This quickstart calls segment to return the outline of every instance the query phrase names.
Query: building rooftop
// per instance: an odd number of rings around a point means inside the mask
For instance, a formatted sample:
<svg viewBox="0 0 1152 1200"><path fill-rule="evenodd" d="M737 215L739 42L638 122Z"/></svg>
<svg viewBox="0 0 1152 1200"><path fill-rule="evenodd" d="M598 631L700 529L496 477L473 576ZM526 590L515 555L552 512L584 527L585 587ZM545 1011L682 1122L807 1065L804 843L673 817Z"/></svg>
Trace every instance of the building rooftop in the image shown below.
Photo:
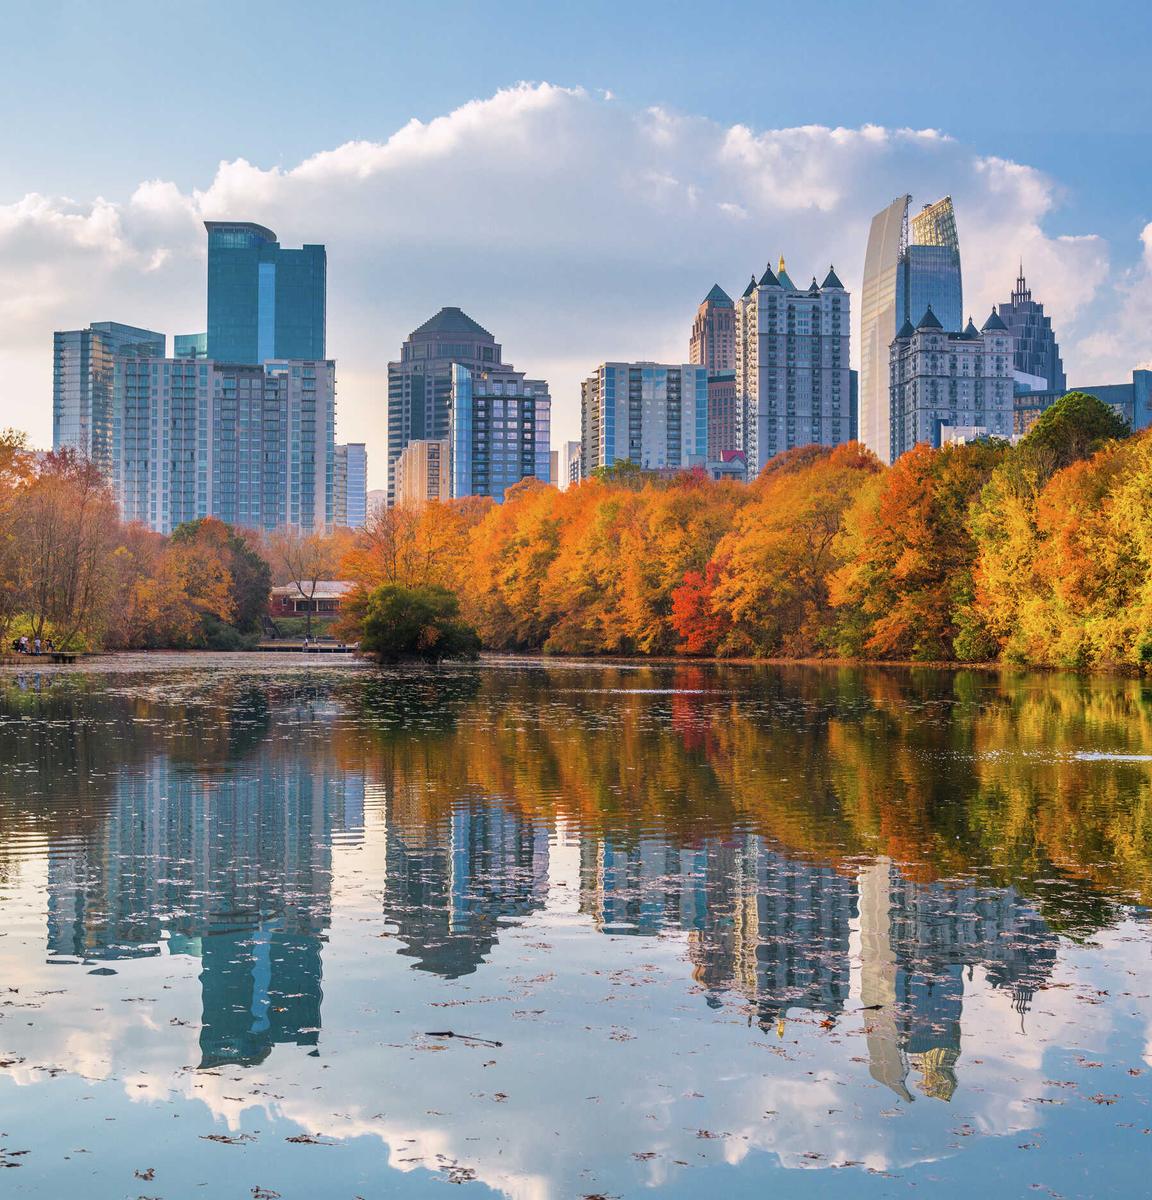
<svg viewBox="0 0 1152 1200"><path fill-rule="evenodd" d="M204 226L210 236L213 232L229 230L242 231L256 235L270 242L277 242L278 238L275 233L266 227L252 222L230 221L205 221Z"/></svg>
<svg viewBox="0 0 1152 1200"><path fill-rule="evenodd" d="M444 307L432 317L412 332L411 337L436 334L462 334L494 342L494 336L466 314L458 307Z"/></svg>
<svg viewBox="0 0 1152 1200"><path fill-rule="evenodd" d="M843 290L843 285L834 271L834 267L830 265L827 275L821 287L822 289L835 288Z"/></svg>
<svg viewBox="0 0 1152 1200"><path fill-rule="evenodd" d="M993 331L1000 331L1007 332L1007 327L994 308L982 327L982 332Z"/></svg>
<svg viewBox="0 0 1152 1200"><path fill-rule="evenodd" d="M933 312L931 305L929 305L924 315L917 326L917 330L925 329L942 330L943 326Z"/></svg>
<svg viewBox="0 0 1152 1200"><path fill-rule="evenodd" d="M717 303L731 305L732 303L731 297L721 288L719 284L714 284L709 292L704 299L704 303Z"/></svg>
<svg viewBox="0 0 1152 1200"><path fill-rule="evenodd" d="M759 286L781 286L781 282L772 271L769 264L759 281Z"/></svg>

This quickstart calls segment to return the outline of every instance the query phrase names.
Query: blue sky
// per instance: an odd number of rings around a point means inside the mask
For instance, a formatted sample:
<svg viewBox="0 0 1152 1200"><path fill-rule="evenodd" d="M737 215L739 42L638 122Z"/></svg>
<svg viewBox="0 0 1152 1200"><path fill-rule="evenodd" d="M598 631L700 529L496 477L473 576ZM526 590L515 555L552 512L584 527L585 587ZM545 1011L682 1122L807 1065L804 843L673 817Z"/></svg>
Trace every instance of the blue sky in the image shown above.
<svg viewBox="0 0 1152 1200"><path fill-rule="evenodd" d="M298 181L268 202L285 243L320 240L330 245L333 352L344 362L346 434L377 439L373 377L430 303L462 303L498 334L516 365L552 378L561 435L573 433L574 380L603 356L678 353L696 300L717 280L731 290L768 257L793 247L805 255L801 275L833 256L855 270L860 221L904 189L927 201L929 187L956 195L969 296L983 303L1002 293L988 214L999 197L1018 207L995 250L1030 257L1051 292L1070 290L1080 273L1087 298L1048 300L1064 321L1070 373L1131 370L1142 349L1114 338L1116 313L1132 300L1109 289L1117 279L1142 290L1147 267L1140 237L1152 221L1152 85L1147 58L1152 32L1150 7L1130 3L932 6L897 3L526 3L194 2L4 4L6 55L0 83L5 122L0 167L0 262L29 293L13 297L22 343L0 342L0 357L16 356L22 397L0 394L0 424L16 421L32 388L37 411L48 401L51 373L42 339L54 323L113 318L199 328L194 271L181 269L191 218L174 230L176 194L197 210L267 221L264 200L300 164L352 141L383 147L415 117L422 128L527 79L582 95L574 117L564 99L551 110L566 132L558 143L546 117L524 123L497 105L470 147L468 134L417 153L448 155L436 175L437 223L404 215L406 190L421 195L429 180L375 164L388 177L355 200L345 187L329 206L318 181ZM891 132L887 152L864 159L837 141L744 157L749 172L773 172L771 195L721 196L749 183L716 184L715 204L743 212L738 229L708 217L709 155L746 127L755 138L804 126L857 130L874 124ZM621 171L620 156L637 152L623 125L643 123L654 105L675 128L669 161L647 165L645 180L675 178L704 209L687 224L666 195L651 243L626 236L639 184ZM542 224L517 248L515 201L491 205L474 227L476 197L508 163L520 196L531 190L536 157L544 159L540 199L573 233L550 241ZM528 293L561 270L572 293L556 311L561 330L525 317ZM581 177L606 204L598 224L581 231L563 209L563 179ZM644 299L635 282L647 272L661 299L629 336L604 337ZM59 244L58 217L87 217L101 198L109 207L78 238L86 258L75 259L76 230ZM153 204L125 209L146 180L173 185L161 222ZM241 159L272 176L221 189L218 166ZM955 151L897 138L900 129L940 131ZM124 242L110 257L92 243L113 224ZM625 225L598 247L599 228L620 208ZM455 287L429 286L455 268ZM42 441L46 424L24 419Z"/></svg>

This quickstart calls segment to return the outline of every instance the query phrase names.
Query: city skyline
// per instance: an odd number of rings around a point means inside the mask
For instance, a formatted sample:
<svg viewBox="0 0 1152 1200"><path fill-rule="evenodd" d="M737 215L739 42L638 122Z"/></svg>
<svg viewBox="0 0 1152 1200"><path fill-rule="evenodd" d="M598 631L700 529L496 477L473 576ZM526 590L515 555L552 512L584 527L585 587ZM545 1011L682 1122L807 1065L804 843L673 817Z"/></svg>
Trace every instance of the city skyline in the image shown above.
<svg viewBox="0 0 1152 1200"><path fill-rule="evenodd" d="M966 310L984 314L1008 295L1020 257L1057 330L1069 380L1125 378L1151 355L1138 301L1152 292L1152 214L1135 205L1118 218L1106 189L1075 181L1072 161L1036 155L919 101L914 112L813 100L805 113L794 97L778 114L745 97L708 105L672 80L645 82L646 93L615 94L595 72L550 71L546 56L518 71L554 82L527 84L497 78L462 95L431 91L390 98L386 111L336 118L306 145L270 145L260 133L243 146L219 122L196 134L203 143L215 127L222 165L214 169L195 154L177 165L159 144L150 163L120 162L114 178L93 179L82 164L66 180L31 156L23 179L0 175L0 264L9 276L12 316L0 334L7 384L0 396L0 423L26 427L36 445L49 444L51 371L46 334L104 319L170 331L202 329L203 221L222 219L265 223L289 246L320 242L329 248L328 355L339 363L340 440L383 443L386 363L391 350L425 313L455 304L496 329L551 387L556 444L579 432L579 384L598 361L681 361L693 313L713 283L737 296L749 262L774 261L781 248L807 267L834 262L858 313L868 220L892 195L953 196L963 229ZM531 294L544 277L562 283L543 306ZM372 487L384 483L385 455L377 453L370 466ZM853 330L852 365L859 369L858 317ZM501 172L486 174L497 153Z"/></svg>

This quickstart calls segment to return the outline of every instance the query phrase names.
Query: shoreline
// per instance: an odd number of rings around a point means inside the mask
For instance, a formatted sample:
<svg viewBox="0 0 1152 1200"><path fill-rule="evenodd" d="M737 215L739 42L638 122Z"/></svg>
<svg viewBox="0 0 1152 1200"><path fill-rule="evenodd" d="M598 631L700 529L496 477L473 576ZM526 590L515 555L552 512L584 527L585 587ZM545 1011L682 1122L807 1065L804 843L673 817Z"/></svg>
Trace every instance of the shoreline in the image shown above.
<svg viewBox="0 0 1152 1200"><path fill-rule="evenodd" d="M768 658L661 655L552 655L537 651L483 651L476 662L446 660L441 666L497 666L503 663L511 665L610 667L682 667L799 668L833 670L854 669L954 672L1061 674L1086 678L1095 676L1139 680L1146 676L1139 667L1122 664L1084 668L991 661L961 663L944 660L898 660L836 657ZM105 672L132 660L155 663L162 658L175 667L182 661L190 664L210 660L221 665L247 660L282 667L288 658L295 664L374 667L372 660L355 652L325 652L293 646L275 650L269 647L247 650L165 649L99 651L78 654L74 663L54 663L49 655L0 654L0 671L25 670L50 670L54 673L78 672L94 668Z"/></svg>

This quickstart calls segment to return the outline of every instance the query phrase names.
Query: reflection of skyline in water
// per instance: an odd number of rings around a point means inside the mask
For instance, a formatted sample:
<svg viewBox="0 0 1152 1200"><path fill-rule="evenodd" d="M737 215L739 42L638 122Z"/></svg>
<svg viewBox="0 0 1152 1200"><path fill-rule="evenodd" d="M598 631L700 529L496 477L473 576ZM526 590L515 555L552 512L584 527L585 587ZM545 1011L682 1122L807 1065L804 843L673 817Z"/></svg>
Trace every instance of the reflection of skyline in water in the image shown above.
<svg viewBox="0 0 1152 1200"><path fill-rule="evenodd" d="M87 697L80 689L8 699L10 714L45 719L37 740L28 723L0 724L9 760L35 763L33 795L54 794L50 813L16 802L18 821L58 820L48 831L47 949L55 962L72 958L93 967L166 953L200 959L202 1066L259 1063L279 1044L317 1048L322 1034L324 948L332 918L333 841L355 844L365 824L365 787L373 786L385 832L379 909L401 956L420 971L449 980L476 973L497 951L504 931L543 911L549 896L550 848L560 819L579 837L579 911L607 936L683 936L689 974L710 1007L740 1006L763 1034L780 1033L791 1015L816 1014L832 1026L843 1020L857 971L870 1073L899 1096L950 1099L956 1088L966 984L975 969L1023 1015L1055 964L1059 937L1027 891L959 878L926 879L922 862L909 872L885 853L823 856L811 847L847 834L848 804L858 804L834 758L871 724L899 722L901 711L861 705L862 693L820 685L802 706L775 677L772 696L800 716L774 726L699 687L687 695L619 695L606 688L532 724L518 705L540 685L500 679L489 696L475 675L392 686L373 678L362 699L335 686L238 684L223 695ZM796 767L813 799L810 822L786 793L765 795L782 836L751 830L724 775L732 761L776 775ZM906 817L917 764L892 760L893 825L914 825L922 846L940 829L953 863L965 827L955 809ZM875 773L891 733L871 728L855 786ZM686 817L705 785L717 791L722 820ZM602 816L573 790L572 779L597 790ZM863 812L879 811L883 830L886 800L873 785ZM1101 898L1076 910L1113 912ZM69 786L79 790L79 807L64 803Z"/></svg>

